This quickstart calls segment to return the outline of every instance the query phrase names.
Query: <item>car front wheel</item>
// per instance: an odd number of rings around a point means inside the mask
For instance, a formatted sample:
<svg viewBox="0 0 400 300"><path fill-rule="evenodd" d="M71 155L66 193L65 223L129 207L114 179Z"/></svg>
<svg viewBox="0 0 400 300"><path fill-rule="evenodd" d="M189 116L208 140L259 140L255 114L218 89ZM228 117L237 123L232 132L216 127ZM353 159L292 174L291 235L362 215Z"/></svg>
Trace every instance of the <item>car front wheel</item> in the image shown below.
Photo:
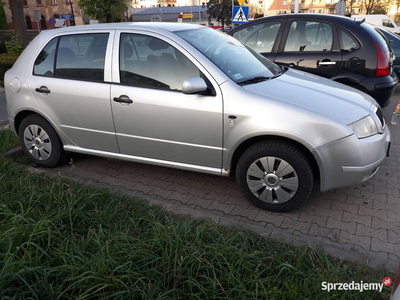
<svg viewBox="0 0 400 300"><path fill-rule="evenodd" d="M240 190L249 201L258 207L272 211L281 212L294 210L304 204L309 197L313 188L314 180L311 164L304 153L289 143L282 141L265 141L256 144L247 149L240 159L236 171L236 179Z"/></svg>
<svg viewBox="0 0 400 300"><path fill-rule="evenodd" d="M38 115L30 115L23 119L19 128L19 136L21 145L24 152L33 162L42 167L53 167L55 166L64 160L65 154L62 143L53 127L45 119Z"/></svg>

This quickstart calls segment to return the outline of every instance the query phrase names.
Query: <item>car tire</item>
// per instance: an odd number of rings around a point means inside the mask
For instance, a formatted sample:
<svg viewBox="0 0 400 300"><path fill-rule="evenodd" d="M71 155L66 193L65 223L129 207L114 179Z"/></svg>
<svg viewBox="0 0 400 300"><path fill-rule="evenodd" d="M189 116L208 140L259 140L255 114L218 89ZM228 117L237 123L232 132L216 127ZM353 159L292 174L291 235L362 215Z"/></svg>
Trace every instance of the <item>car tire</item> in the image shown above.
<svg viewBox="0 0 400 300"><path fill-rule="evenodd" d="M272 140L258 143L252 146L244 152L239 161L236 170L236 180L240 190L243 194L251 203L260 208L277 212L284 212L293 210L298 208L306 202L312 192L314 183L314 177L311 164L304 153L291 144L283 141L278 141Z"/></svg>
<svg viewBox="0 0 400 300"><path fill-rule="evenodd" d="M61 140L54 129L47 120L40 116L35 114L32 114L23 119L19 128L19 137L22 148L24 152L29 158L32 161L39 166L47 168L50 168L55 166L62 162L65 158L65 154Z"/></svg>

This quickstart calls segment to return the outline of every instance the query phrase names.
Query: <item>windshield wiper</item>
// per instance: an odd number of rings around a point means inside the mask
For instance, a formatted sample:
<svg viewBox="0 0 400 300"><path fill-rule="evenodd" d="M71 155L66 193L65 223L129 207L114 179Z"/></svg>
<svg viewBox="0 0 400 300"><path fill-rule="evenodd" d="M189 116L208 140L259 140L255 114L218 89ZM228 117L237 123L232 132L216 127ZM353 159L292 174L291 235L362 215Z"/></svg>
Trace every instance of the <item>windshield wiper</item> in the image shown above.
<svg viewBox="0 0 400 300"><path fill-rule="evenodd" d="M237 84L241 85L248 84L256 83L268 80L272 77L259 76L255 76L257 77L253 77L253 78L238 82Z"/></svg>

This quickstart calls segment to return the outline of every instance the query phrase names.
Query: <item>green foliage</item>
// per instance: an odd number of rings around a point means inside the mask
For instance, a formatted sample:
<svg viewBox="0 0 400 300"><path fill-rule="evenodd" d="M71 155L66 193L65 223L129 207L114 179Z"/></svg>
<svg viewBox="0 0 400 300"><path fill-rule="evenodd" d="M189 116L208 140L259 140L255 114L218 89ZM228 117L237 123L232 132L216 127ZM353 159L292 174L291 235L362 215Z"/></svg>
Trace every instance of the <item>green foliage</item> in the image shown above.
<svg viewBox="0 0 400 300"><path fill-rule="evenodd" d="M216 18L218 22L221 22L223 27L226 25L230 25L231 23L232 11L232 1L230 0L210 0L207 4L207 12L209 16L209 17L208 21L211 22L211 18Z"/></svg>
<svg viewBox="0 0 400 300"><path fill-rule="evenodd" d="M79 0L79 6L84 10L85 14L91 17L91 18L107 22L108 23L113 22L121 19L121 14L127 10L128 6L128 2L125 0Z"/></svg>
<svg viewBox="0 0 400 300"><path fill-rule="evenodd" d="M194 299L268 299L272 300L283 299L361 299L388 299L389 288L385 287L382 293L371 291L333 291L329 293L321 289L321 282L381 282L382 278L392 275L383 271L375 270L333 259L322 252L311 248L297 248L268 241L259 236L234 229L226 229L206 220L195 220L175 215L141 201L103 189L98 189L74 183L57 176L48 177L30 173L23 168L15 166L10 159L0 156L0 299ZM13 146L16 141L11 132L0 133L0 150Z"/></svg>
<svg viewBox="0 0 400 300"><path fill-rule="evenodd" d="M13 134L11 130L0 130L0 153L2 153L11 149L19 144L19 139Z"/></svg>
<svg viewBox="0 0 400 300"><path fill-rule="evenodd" d="M7 52L11 55L18 56L23 52L24 48L22 41L15 35L13 35L10 41L6 41L5 44L7 48Z"/></svg>
<svg viewBox="0 0 400 300"><path fill-rule="evenodd" d="M18 56L7 54L0 54L0 82L1 84L4 80L4 75L6 71L12 67L16 60L17 60Z"/></svg>

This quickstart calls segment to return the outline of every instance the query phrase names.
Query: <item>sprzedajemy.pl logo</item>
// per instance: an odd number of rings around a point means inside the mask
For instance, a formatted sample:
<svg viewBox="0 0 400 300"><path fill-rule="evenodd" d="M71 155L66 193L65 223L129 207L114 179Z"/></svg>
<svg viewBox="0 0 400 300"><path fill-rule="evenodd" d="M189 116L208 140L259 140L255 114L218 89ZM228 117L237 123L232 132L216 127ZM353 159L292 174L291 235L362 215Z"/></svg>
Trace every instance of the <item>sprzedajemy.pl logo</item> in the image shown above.
<svg viewBox="0 0 400 300"><path fill-rule="evenodd" d="M358 282L354 282L354 281L347 283L333 283L327 282L325 281L321 283L321 288L322 290L326 290L328 292L336 290L340 291L341 290L355 290L360 292L367 291L375 290L381 292L383 288L383 286L390 286L392 283L392 279L388 277L385 277L382 281L382 283L366 283L362 281Z"/></svg>

